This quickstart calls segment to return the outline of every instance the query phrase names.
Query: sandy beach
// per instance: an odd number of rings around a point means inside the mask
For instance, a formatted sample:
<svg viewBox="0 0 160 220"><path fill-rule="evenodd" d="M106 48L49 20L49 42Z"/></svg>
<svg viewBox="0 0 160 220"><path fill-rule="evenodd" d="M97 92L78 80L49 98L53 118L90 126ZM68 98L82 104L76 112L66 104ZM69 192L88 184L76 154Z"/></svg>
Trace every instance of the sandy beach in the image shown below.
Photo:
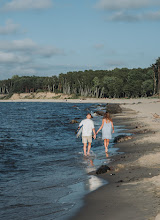
<svg viewBox="0 0 160 220"><path fill-rule="evenodd" d="M122 114L117 114L114 118L114 122L119 125L123 124L129 129L125 132L129 132L133 134L133 139L116 144L119 149L119 152L124 152L124 154L120 154L112 158L112 162L108 165L113 169L107 173L99 175L97 175L109 181L109 184L102 187L96 191L89 194L85 199L85 206L71 219L78 220L82 219L103 220L126 220L130 219L137 220L160 220L160 174L159 176L160 170L160 118L158 117L160 114L160 100L156 99L131 99L129 100L108 100L109 103L120 103L123 110Z"/></svg>
<svg viewBox="0 0 160 220"><path fill-rule="evenodd" d="M133 133L133 138L129 140L116 144L122 154L112 157L112 162L108 165L111 167L111 171L97 176L103 178L110 183L89 194L85 199L85 206L71 219L74 220L88 219L97 220L150 220L160 220L160 141L160 99L142 99L76 99L23 99L1 100L0 102L58 102L81 103L119 103L123 111L121 113L114 116L113 120L116 125L125 125L127 129L126 132Z"/></svg>

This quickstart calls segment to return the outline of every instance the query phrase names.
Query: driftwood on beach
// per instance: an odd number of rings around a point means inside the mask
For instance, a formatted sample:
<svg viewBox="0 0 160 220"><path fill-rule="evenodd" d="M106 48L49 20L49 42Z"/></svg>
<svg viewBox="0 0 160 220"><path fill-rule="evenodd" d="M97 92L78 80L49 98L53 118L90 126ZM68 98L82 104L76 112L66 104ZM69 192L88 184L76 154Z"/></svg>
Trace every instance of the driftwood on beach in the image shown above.
<svg viewBox="0 0 160 220"><path fill-rule="evenodd" d="M159 115L155 113L153 114L152 114L154 118L160 118L160 115Z"/></svg>

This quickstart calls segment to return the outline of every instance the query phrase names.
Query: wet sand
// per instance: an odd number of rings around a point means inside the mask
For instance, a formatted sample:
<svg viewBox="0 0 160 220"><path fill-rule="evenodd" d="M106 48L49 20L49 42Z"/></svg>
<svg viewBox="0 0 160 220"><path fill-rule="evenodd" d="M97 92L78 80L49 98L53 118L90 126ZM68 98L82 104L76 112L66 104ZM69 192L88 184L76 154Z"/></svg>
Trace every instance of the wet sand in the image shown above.
<svg viewBox="0 0 160 220"><path fill-rule="evenodd" d="M141 102L135 100L135 101L122 104L123 111L121 114L117 114L114 118L114 122L118 125L126 125L127 131L133 134L133 138L115 145L119 148L119 152L124 152L124 154L120 154L112 158L112 162L108 165L112 168L108 173L102 174L98 176L107 180L109 184L104 186L97 190L87 195L85 199L85 205L71 220L89 220L87 219L98 220L159 220L160 218L160 192L160 118L156 118L152 115L156 113L160 116L160 104L159 100L141 100Z"/></svg>

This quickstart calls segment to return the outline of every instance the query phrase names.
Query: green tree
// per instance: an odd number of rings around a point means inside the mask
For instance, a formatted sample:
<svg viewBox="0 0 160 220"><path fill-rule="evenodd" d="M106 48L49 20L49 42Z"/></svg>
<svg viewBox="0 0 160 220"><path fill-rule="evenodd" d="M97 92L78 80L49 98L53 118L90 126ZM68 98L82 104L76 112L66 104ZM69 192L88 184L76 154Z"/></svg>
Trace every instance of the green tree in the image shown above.
<svg viewBox="0 0 160 220"><path fill-rule="evenodd" d="M142 83L142 92L143 96L149 96L153 95L153 87L154 87L153 83L154 85L153 80L149 79L145 81Z"/></svg>

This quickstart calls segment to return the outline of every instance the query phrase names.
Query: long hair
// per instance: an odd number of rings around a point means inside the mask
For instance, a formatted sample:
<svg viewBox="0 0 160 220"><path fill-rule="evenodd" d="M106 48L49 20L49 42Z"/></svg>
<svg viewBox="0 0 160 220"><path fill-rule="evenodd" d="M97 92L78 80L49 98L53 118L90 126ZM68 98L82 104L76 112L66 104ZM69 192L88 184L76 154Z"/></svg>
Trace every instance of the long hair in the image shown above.
<svg viewBox="0 0 160 220"><path fill-rule="evenodd" d="M108 121L112 121L111 117L110 116L109 112L105 112L107 113L104 113L103 119L110 120Z"/></svg>

